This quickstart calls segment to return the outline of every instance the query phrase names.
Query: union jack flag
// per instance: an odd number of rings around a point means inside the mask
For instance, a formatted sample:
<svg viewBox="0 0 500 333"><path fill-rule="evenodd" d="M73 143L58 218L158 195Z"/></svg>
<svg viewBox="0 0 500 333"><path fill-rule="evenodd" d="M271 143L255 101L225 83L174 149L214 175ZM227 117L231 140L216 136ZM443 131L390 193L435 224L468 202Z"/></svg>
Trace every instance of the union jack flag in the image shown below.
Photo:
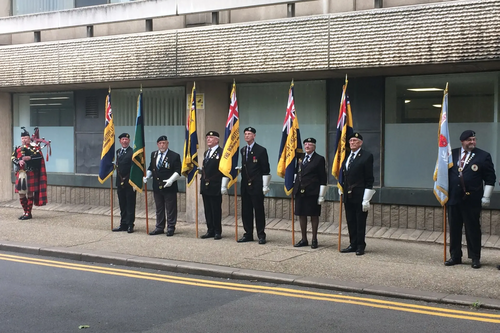
<svg viewBox="0 0 500 333"><path fill-rule="evenodd" d="M236 85L234 81L230 97L230 106L225 128L225 142L223 152L219 166L219 169L222 174L229 178L228 188L232 186L237 181L238 171L237 169L239 156L238 151L240 143L239 128L239 116L237 99L236 94Z"/></svg>

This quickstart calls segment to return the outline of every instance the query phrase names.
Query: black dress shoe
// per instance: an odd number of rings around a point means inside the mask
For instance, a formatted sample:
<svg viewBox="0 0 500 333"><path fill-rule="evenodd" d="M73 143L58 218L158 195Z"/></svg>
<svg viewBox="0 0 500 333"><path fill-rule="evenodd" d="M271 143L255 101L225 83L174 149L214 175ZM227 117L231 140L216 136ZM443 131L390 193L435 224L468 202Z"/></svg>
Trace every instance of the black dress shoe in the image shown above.
<svg viewBox="0 0 500 333"><path fill-rule="evenodd" d="M445 261L444 265L447 266L452 266L457 265L462 263L461 259L457 259L451 258L446 261Z"/></svg>
<svg viewBox="0 0 500 333"><path fill-rule="evenodd" d="M308 241L306 240L301 239L301 240L294 245L294 247L301 247L308 246Z"/></svg>
<svg viewBox="0 0 500 333"><path fill-rule="evenodd" d="M247 237L248 236L244 236L237 241L238 243L249 242L253 241L253 238Z"/></svg>
<svg viewBox="0 0 500 333"><path fill-rule="evenodd" d="M127 227L123 226L120 226L111 230L114 232L127 231Z"/></svg>
<svg viewBox="0 0 500 333"><path fill-rule="evenodd" d="M200 237L201 239L212 238L214 237L214 234L212 233L207 232L207 233L203 235Z"/></svg>
<svg viewBox="0 0 500 333"><path fill-rule="evenodd" d="M133 233L134 231L134 227L133 226L129 226L127 230L127 233Z"/></svg>
<svg viewBox="0 0 500 333"><path fill-rule="evenodd" d="M266 244L266 239L264 238L260 238L258 243L262 245L265 244Z"/></svg>
<svg viewBox="0 0 500 333"><path fill-rule="evenodd" d="M174 235L174 230L167 230L166 235L168 237L170 237Z"/></svg>
<svg viewBox="0 0 500 333"><path fill-rule="evenodd" d="M27 220L32 218L32 215L30 214L26 214L24 215L19 219L22 220Z"/></svg>
<svg viewBox="0 0 500 333"><path fill-rule="evenodd" d="M498 264L497 269L500 270L500 265L499 266Z"/></svg>
<svg viewBox="0 0 500 333"><path fill-rule="evenodd" d="M474 259L473 258L472 263L471 267L474 269L478 269L481 268L481 264L479 259Z"/></svg>
<svg viewBox="0 0 500 333"><path fill-rule="evenodd" d="M311 248L314 249L318 248L318 242L315 238L315 240L312 240Z"/></svg>
<svg viewBox="0 0 500 333"><path fill-rule="evenodd" d="M359 256L364 255L365 253L364 249L359 249L357 250L356 251L356 255Z"/></svg>
<svg viewBox="0 0 500 333"><path fill-rule="evenodd" d="M148 234L150 235L156 235L163 234L163 230L157 229L153 230L153 231Z"/></svg>
<svg viewBox="0 0 500 333"><path fill-rule="evenodd" d="M22 220L25 215L24 213L23 215L22 215L17 219Z"/></svg>
<svg viewBox="0 0 500 333"><path fill-rule="evenodd" d="M214 236L214 240L220 240L222 238L221 235L222 234L215 234Z"/></svg>
<svg viewBox="0 0 500 333"><path fill-rule="evenodd" d="M356 252L356 250L353 246L349 245L348 247L341 250L340 252L343 253L347 253Z"/></svg>

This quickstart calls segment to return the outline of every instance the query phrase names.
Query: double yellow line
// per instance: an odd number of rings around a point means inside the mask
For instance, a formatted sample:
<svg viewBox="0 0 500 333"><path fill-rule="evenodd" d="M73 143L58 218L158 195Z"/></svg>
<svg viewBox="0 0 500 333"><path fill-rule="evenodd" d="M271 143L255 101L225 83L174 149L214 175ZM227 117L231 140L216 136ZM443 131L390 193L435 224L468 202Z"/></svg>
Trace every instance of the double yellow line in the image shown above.
<svg viewBox="0 0 500 333"><path fill-rule="evenodd" d="M0 260L30 264L74 270L134 278L202 287L231 290L274 295L306 299L341 303L365 306L384 309L429 315L493 323L500 323L500 315L468 311L464 311L396 302L376 299L343 295L334 295L325 293L274 287L215 281L168 275L151 273L129 270L70 263L12 255L0 254Z"/></svg>

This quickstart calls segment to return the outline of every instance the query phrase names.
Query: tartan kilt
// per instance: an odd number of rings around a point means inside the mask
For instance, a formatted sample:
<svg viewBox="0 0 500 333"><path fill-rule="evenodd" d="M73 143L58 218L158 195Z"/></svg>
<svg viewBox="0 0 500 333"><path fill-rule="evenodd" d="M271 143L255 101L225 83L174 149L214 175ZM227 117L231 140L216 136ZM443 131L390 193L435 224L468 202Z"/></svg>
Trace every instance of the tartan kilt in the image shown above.
<svg viewBox="0 0 500 333"><path fill-rule="evenodd" d="M40 176L39 174L39 170L34 170L36 171L26 171L27 179L27 191L33 193L38 192L39 190L39 180ZM19 181L18 174L18 172L16 175L15 192L18 193L18 191L17 186Z"/></svg>

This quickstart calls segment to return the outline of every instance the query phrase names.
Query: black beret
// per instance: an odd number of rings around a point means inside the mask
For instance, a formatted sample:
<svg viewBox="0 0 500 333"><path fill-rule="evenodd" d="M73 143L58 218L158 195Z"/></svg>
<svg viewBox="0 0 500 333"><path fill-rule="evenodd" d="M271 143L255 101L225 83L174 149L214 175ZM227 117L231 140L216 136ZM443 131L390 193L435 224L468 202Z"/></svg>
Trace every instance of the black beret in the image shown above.
<svg viewBox="0 0 500 333"><path fill-rule="evenodd" d="M168 141L167 136L163 135L161 136L157 139L157 143L161 141Z"/></svg>
<svg viewBox="0 0 500 333"><path fill-rule="evenodd" d="M244 129L244 132L249 131L255 134L256 133L256 129L252 127L248 127Z"/></svg>
<svg viewBox="0 0 500 333"><path fill-rule="evenodd" d="M467 130L463 132L460 136L460 141L464 141L471 137L475 137L476 135L477 134L473 131L471 130Z"/></svg>
<svg viewBox="0 0 500 333"><path fill-rule="evenodd" d="M360 140L363 140L363 138L361 134L357 132L355 132L350 135L348 135L350 136L346 139L349 140L352 138L356 138Z"/></svg>
<svg viewBox="0 0 500 333"><path fill-rule="evenodd" d="M29 132L26 131L25 127L21 127L22 131L21 133L21 137L30 136Z"/></svg>
<svg viewBox="0 0 500 333"><path fill-rule="evenodd" d="M316 139L312 138L307 138L302 142L305 143L307 142L311 143L316 144Z"/></svg>
<svg viewBox="0 0 500 333"><path fill-rule="evenodd" d="M130 138L130 135L127 133L123 133L121 134L120 134L118 138L120 139L125 137L126 138Z"/></svg>
<svg viewBox="0 0 500 333"><path fill-rule="evenodd" d="M213 136L219 138L219 133L215 131L210 131L205 135L208 136Z"/></svg>

